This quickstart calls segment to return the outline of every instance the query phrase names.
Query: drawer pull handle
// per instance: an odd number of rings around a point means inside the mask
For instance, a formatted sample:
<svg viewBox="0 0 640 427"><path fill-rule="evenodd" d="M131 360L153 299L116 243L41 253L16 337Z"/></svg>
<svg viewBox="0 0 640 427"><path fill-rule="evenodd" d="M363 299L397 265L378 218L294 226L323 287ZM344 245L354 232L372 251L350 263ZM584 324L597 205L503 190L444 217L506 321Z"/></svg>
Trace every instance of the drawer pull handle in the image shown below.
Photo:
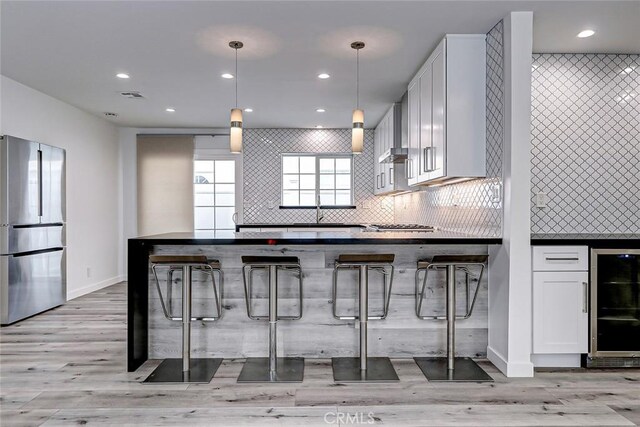
<svg viewBox="0 0 640 427"><path fill-rule="evenodd" d="M579 261L579 258L577 257L546 257L544 258L548 261Z"/></svg>

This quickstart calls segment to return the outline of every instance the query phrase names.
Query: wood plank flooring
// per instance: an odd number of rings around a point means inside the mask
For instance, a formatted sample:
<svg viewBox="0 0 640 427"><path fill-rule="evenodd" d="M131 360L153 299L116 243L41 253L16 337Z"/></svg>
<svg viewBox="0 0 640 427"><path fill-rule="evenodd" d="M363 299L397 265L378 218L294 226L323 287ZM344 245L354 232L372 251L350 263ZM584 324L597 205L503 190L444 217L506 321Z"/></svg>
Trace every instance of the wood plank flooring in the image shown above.
<svg viewBox="0 0 640 427"><path fill-rule="evenodd" d="M59 308L0 330L0 422L2 426L114 425L285 426L370 425L403 426L640 426L640 370L546 370L529 379L507 379L485 360L480 362L496 381L492 384L429 384L411 359L393 359L401 382L393 384L333 384L329 359L306 359L305 381L300 384L237 384L236 379L242 367L242 359L225 360L212 382L200 385L149 385L139 383L159 364L158 360L150 360L135 373L126 373L126 284L122 283L76 299Z"/></svg>

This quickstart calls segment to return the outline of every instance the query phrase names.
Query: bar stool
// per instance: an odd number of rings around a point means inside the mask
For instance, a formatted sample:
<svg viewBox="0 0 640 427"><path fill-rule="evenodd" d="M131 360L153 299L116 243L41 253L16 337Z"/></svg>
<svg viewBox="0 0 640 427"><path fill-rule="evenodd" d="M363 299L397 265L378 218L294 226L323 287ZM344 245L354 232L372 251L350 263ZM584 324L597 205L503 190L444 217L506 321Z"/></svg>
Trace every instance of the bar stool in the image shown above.
<svg viewBox="0 0 640 427"><path fill-rule="evenodd" d="M238 378L237 382L302 382L304 372L304 357L277 357L277 320L296 320L302 318L302 272L298 257L290 256L242 256L243 267L242 271L244 286L247 313L248 317L254 320L269 320L269 352L268 357L253 357L247 359ZM286 272L284 271L297 272L298 282L299 308L297 314L290 316L278 316L278 272ZM259 269L266 270L268 274L268 292L269 308L267 316L260 316L253 314L251 301L253 293L253 271Z"/></svg>
<svg viewBox="0 0 640 427"><path fill-rule="evenodd" d="M367 320L383 319L387 316L393 280L394 268L392 264L396 256L392 254L341 254L335 262L333 281L333 313L335 318L342 319L358 320L360 331L359 357L332 357L332 365L335 382L383 382L398 381L399 379L388 357L367 357ZM342 269L357 269L359 273L359 288L358 297L359 307L357 316L346 316L338 315L336 307L337 301L337 286L338 272ZM383 271L384 286L383 291L383 310L381 316L369 316L368 304L369 300L368 283L369 271Z"/></svg>
<svg viewBox="0 0 640 427"><path fill-rule="evenodd" d="M198 358L194 359L190 358L191 344L191 322L197 320L205 322L211 322L217 320L221 317L221 304L213 276L214 269L220 270L220 265L218 261L209 260L203 255L151 255L150 260L161 304L165 317L172 321L180 321L182 325L182 359L176 358L166 359L145 379L144 383L209 383L222 362L222 358ZM211 274L214 290L215 303L218 311L215 316L192 317L192 275L193 271L202 271ZM158 267L176 270L182 268L182 313L180 317L173 316L171 312L167 310L161 290L157 272Z"/></svg>
<svg viewBox="0 0 640 427"><path fill-rule="evenodd" d="M429 381L484 382L490 382L494 380L469 357L455 357L455 319L468 319L473 311L485 266L488 259L488 255L435 255L432 260L418 260L415 278L416 294L416 314L418 318L423 319L441 320L446 318L447 324L447 358L435 357L414 357L415 361ZM425 298L425 291L428 275L430 270L446 270L446 316L422 316L422 303ZM464 314L456 315L456 272L463 272L465 276L466 302L466 309ZM475 291L470 301L470 268L476 268L480 267ZM424 271L424 278L420 287L419 274Z"/></svg>

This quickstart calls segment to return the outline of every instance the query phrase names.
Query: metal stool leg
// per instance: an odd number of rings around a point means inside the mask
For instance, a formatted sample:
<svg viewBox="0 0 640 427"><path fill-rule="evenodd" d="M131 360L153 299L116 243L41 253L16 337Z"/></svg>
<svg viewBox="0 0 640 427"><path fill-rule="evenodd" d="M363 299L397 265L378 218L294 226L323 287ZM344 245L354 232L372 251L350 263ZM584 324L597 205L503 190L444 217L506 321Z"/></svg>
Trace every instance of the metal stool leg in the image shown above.
<svg viewBox="0 0 640 427"><path fill-rule="evenodd" d="M359 268L359 312L360 334L360 371L367 371L367 332L368 310L368 267L364 265Z"/></svg>
<svg viewBox="0 0 640 427"><path fill-rule="evenodd" d="M182 298L182 333L183 337L182 344L183 373L188 373L191 367L190 358L191 342L190 344L191 330L191 273L192 271L190 266L183 266L183 273Z"/></svg>
<svg viewBox="0 0 640 427"><path fill-rule="evenodd" d="M269 372L270 380L275 382L277 375L277 267L273 265L269 267Z"/></svg>
<svg viewBox="0 0 640 427"><path fill-rule="evenodd" d="M453 263L446 266L446 311L447 333L447 354L446 358L431 358L419 357L413 358L429 381L479 382L490 382L494 380L470 358L466 357L455 358L455 331L456 309L456 281L455 277L456 267Z"/></svg>
<svg viewBox="0 0 640 427"><path fill-rule="evenodd" d="M203 358L191 359L191 322L192 294L192 265L182 265L182 316L181 320L182 326L182 359L165 359L147 378L143 383L209 383L222 362L222 358Z"/></svg>
<svg viewBox="0 0 640 427"><path fill-rule="evenodd" d="M238 378L237 382L241 383L246 382L250 383L263 382L302 382L304 371L304 357L277 357L277 335L278 309L278 270L279 266L274 264L267 267L268 277L269 308L268 312L269 328L269 344L268 357L253 357L247 359ZM247 315L252 319L259 320L265 318L261 316L253 316L250 304L252 289L251 276L253 267L245 265L243 269L243 276L245 280L245 293L247 301ZM290 320L298 319L302 314L302 304L300 309L300 316L284 316L279 318ZM302 271L298 268L300 276L298 280L302 280ZM248 279L244 275L246 267L248 271ZM300 305L302 302L302 293L300 294ZM300 284L300 292L302 292L302 285Z"/></svg>
<svg viewBox="0 0 640 427"><path fill-rule="evenodd" d="M338 357L332 358L332 365L335 382L389 382L400 381L388 357L368 357L367 327L369 318L368 313L368 280L369 266L365 264L358 266L359 270L359 304L358 319L360 331L359 332L359 357Z"/></svg>

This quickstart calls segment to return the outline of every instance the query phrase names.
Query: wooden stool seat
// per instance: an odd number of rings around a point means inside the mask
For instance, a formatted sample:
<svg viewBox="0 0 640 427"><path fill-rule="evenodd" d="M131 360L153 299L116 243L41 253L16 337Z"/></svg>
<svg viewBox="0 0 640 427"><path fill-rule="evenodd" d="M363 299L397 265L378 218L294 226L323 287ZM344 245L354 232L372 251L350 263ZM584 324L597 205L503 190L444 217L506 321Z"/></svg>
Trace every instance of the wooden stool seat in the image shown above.
<svg viewBox="0 0 640 427"><path fill-rule="evenodd" d="M343 264L367 264L372 263L389 264L394 262L395 256L394 254L342 254L338 256L338 263Z"/></svg>

